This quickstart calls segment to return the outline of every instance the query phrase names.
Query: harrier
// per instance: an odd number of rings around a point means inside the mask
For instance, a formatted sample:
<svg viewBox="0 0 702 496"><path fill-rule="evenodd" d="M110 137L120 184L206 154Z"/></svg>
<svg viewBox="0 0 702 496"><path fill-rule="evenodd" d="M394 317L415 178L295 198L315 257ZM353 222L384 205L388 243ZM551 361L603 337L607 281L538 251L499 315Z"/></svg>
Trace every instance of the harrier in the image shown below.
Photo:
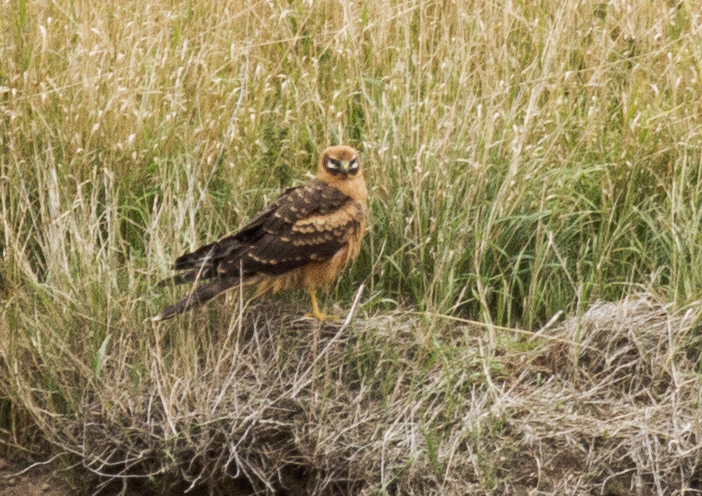
<svg viewBox="0 0 702 496"><path fill-rule="evenodd" d="M327 148L320 158L316 177L304 185L285 190L273 203L239 231L177 258L173 270L181 272L163 282L176 284L191 283L193 288L189 295L174 305L165 309L152 320L158 321L170 318L208 301L231 287L239 285L257 285L256 296L276 292L282 289L302 289L310 295L313 316L321 321L333 318L321 312L316 297L316 290L331 283L345 266L359 254L367 213L367 193L361 162L357 151L349 146L340 145Z"/></svg>

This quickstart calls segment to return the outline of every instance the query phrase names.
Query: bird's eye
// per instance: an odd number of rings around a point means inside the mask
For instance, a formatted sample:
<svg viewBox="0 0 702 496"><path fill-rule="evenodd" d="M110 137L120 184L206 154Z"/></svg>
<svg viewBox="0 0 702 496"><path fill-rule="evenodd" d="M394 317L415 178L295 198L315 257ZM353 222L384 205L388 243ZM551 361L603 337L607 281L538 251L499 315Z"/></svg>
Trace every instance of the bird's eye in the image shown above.
<svg viewBox="0 0 702 496"><path fill-rule="evenodd" d="M349 168L350 170L354 170L358 168L358 164L356 159L352 159L349 164Z"/></svg>
<svg viewBox="0 0 702 496"><path fill-rule="evenodd" d="M339 169L340 167L340 162L334 159L332 159L330 158L327 166L328 168Z"/></svg>

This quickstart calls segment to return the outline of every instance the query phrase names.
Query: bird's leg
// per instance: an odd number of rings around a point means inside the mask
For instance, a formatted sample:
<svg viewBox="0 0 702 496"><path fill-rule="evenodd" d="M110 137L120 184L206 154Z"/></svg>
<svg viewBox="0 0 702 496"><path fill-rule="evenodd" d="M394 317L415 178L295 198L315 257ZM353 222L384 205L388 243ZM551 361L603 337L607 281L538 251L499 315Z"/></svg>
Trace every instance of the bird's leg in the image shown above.
<svg viewBox="0 0 702 496"><path fill-rule="evenodd" d="M308 292L310 297L312 308L312 312L305 315L307 316L315 318L321 322L322 321L336 320L340 317L336 315L329 315L325 314L320 311L315 291Z"/></svg>

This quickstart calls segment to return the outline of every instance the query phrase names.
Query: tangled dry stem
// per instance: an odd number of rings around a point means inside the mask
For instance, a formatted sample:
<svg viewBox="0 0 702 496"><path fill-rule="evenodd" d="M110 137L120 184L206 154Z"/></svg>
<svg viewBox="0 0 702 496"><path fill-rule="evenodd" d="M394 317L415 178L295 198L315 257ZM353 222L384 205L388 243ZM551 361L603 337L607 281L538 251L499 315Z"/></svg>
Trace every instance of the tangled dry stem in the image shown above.
<svg viewBox="0 0 702 496"><path fill-rule="evenodd" d="M598 302L584 314L525 339L504 332L497 349L488 348L483 329L405 313L359 317L346 329L294 317L291 307L264 303L230 319L229 328L212 326L195 335L163 326L151 328L148 364L128 363L129 341L125 336L113 347L99 380L84 384L74 412L60 415L48 391L32 393L25 405L58 451L72 454L106 486L117 480L163 476L162 480L186 479L190 486L221 487L224 480L244 480L250 492L290 494L463 494L479 492L487 494L695 494L701 486L698 348L694 331L698 307L672 313L650 294L641 294L617 303ZM15 376L17 383L38 384L29 377Z"/></svg>

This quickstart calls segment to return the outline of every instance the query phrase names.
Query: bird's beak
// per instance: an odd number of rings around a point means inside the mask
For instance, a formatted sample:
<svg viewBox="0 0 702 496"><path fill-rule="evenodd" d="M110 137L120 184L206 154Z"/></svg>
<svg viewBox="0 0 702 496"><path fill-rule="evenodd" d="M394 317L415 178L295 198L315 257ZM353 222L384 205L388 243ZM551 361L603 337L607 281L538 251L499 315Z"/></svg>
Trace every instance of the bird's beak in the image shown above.
<svg viewBox="0 0 702 496"><path fill-rule="evenodd" d="M345 162L341 162L341 171L348 175L350 168L350 162L348 161L343 161Z"/></svg>

